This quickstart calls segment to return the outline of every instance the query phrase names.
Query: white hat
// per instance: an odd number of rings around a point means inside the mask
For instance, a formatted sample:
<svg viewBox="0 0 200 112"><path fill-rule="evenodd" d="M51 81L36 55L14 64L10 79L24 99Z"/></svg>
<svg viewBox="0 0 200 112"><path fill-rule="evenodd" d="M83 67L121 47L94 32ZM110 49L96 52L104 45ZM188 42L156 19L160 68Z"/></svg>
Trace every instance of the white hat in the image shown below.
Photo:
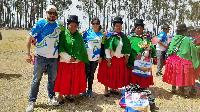
<svg viewBox="0 0 200 112"><path fill-rule="evenodd" d="M57 8L53 5L48 5L46 9L46 13L48 11L50 11L50 9L54 9L57 13Z"/></svg>

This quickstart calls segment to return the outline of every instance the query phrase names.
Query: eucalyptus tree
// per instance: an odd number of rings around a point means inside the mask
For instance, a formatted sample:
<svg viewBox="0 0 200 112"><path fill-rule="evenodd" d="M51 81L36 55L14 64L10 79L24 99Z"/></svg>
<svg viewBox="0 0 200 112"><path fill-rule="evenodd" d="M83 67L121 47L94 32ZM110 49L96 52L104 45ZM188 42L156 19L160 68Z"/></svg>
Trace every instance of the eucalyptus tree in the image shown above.
<svg viewBox="0 0 200 112"><path fill-rule="evenodd" d="M187 18L193 22L195 26L198 26L200 21L200 1L196 1L194 2L191 0L189 0L189 3L191 7L191 10L186 13L188 14Z"/></svg>
<svg viewBox="0 0 200 112"><path fill-rule="evenodd" d="M24 22L24 27L27 28L28 28L28 19L29 9L28 11L30 4L29 6L28 0L24 0L23 3L24 1L24 8L25 12L24 17L25 17Z"/></svg>
<svg viewBox="0 0 200 112"><path fill-rule="evenodd" d="M11 14L12 0L3 0L3 5L5 8L3 11L3 26L6 27L4 26L9 27L10 27Z"/></svg>
<svg viewBox="0 0 200 112"><path fill-rule="evenodd" d="M171 11L172 6L170 6L170 1L172 0L152 0L151 3L150 11L149 11L147 16L147 20L151 20L152 21L154 34L157 35L159 32L159 27L164 24L171 24L172 22L173 13L171 12L172 10Z"/></svg>
<svg viewBox="0 0 200 112"><path fill-rule="evenodd" d="M70 0L51 0L50 2L56 6L58 11L58 16L62 16L63 14L63 10L65 10L69 8L69 7L72 3L72 1Z"/></svg>
<svg viewBox="0 0 200 112"><path fill-rule="evenodd" d="M91 20L91 17L92 19L95 15L97 17L101 17L102 14L103 20L103 24L102 28L105 32L106 26L106 19L107 15L106 14L106 10L108 13L108 4L109 0L80 0L78 1L82 1L84 5L83 4L83 9L86 13L87 11L87 13L89 17L89 24ZM98 8L99 10L99 15L98 12ZM89 25L90 27L90 24Z"/></svg>
<svg viewBox="0 0 200 112"><path fill-rule="evenodd" d="M171 10L172 9L173 10L173 14L172 18L173 22L172 21L173 27L174 30L175 28L178 23L177 24L178 18L177 19L178 15L179 3L179 0L171 0L172 4Z"/></svg>
<svg viewBox="0 0 200 112"><path fill-rule="evenodd" d="M29 20L28 26L29 28L33 26L34 23L35 25L35 19L36 9L36 5L34 4L36 4L35 0L30 0L30 7Z"/></svg>
<svg viewBox="0 0 200 112"><path fill-rule="evenodd" d="M16 12L17 16L17 22L16 26L19 28L20 27L21 29L22 25L22 18L25 12L24 7L24 2L23 2L20 0L16 0L15 3L15 9L17 13Z"/></svg>
<svg viewBox="0 0 200 112"><path fill-rule="evenodd" d="M181 0L179 1L179 5L178 12L179 12L178 19L179 22L177 23L184 23L184 22L186 18L186 14L185 16L187 9L186 11L187 3L186 1L188 0Z"/></svg>
<svg viewBox="0 0 200 112"><path fill-rule="evenodd" d="M130 0L131 2L130 9L131 7L130 14L130 18L133 19L140 18L140 11L142 4L141 0Z"/></svg>
<svg viewBox="0 0 200 112"><path fill-rule="evenodd" d="M160 26L160 12L162 8L162 1L160 0L152 0L152 5L151 6L150 13L149 13L151 17L152 21L153 20L152 24L153 22L153 29L155 34L157 35L159 26Z"/></svg>
<svg viewBox="0 0 200 112"><path fill-rule="evenodd" d="M4 7L3 9L4 3L5 2L0 2L0 11L1 9L0 14L0 28L3 27L4 15L3 17L4 11Z"/></svg>
<svg viewBox="0 0 200 112"><path fill-rule="evenodd" d="M100 16L100 14L99 12L98 14L98 9L100 13L101 12L103 11L103 9L104 5L103 0L94 0L95 6L95 16L98 17Z"/></svg>
<svg viewBox="0 0 200 112"><path fill-rule="evenodd" d="M87 13L89 17L88 22L89 20L88 24L89 22L88 26L90 26L90 22L92 18L94 15L94 9L93 11L94 5L94 1L88 0L80 0L83 4L83 11L87 12Z"/></svg>

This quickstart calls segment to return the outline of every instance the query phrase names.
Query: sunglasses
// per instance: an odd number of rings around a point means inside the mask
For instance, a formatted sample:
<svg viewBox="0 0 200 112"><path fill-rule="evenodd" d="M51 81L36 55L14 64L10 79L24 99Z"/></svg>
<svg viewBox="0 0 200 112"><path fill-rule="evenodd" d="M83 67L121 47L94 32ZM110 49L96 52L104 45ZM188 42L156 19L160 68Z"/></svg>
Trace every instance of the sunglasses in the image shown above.
<svg viewBox="0 0 200 112"><path fill-rule="evenodd" d="M47 13L50 15L57 15L57 12L52 12L48 11Z"/></svg>
<svg viewBox="0 0 200 112"><path fill-rule="evenodd" d="M100 23L92 23L92 25L100 25Z"/></svg>

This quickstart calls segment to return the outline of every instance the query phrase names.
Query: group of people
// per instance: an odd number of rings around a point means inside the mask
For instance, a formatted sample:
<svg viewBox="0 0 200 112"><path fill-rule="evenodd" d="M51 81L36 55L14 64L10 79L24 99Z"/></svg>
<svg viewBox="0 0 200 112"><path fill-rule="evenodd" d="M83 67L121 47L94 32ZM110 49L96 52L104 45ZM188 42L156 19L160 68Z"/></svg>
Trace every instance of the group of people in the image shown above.
<svg viewBox="0 0 200 112"><path fill-rule="evenodd" d="M29 112L33 111L39 89L40 81L45 70L48 75L48 96L49 98L48 103L51 105L59 105L64 103L64 99L67 98L71 101L74 101L73 97L81 94L89 97L93 97L93 88L92 88L95 72L98 71L97 76L98 81L105 86L105 92L104 90L105 97L109 97L110 93L115 93L119 94L119 89L130 84L137 84L142 88L149 88L150 85L153 85L153 78L151 66L149 68L141 67L141 68L134 64L136 60L142 60L148 63L152 61L152 59L159 55L158 68L159 68L157 74L160 75L163 66L163 62L166 50L167 48L169 56L166 61L166 68L162 80L174 86L181 86L176 82L178 74L182 73L186 74L183 80L190 79L186 85L193 84L198 75L196 74L192 78L190 73L196 73L195 71L199 66L200 62L199 49L199 41L190 41L191 39L181 34L177 28L177 36L175 36L168 49L167 34L169 30L169 26L163 27L163 33L158 36L158 44L155 48L151 41L144 32L144 21L141 19L137 19L134 24L133 32L128 36L122 32L122 26L123 22L121 17L118 16L112 21L113 31L104 34L101 30L100 20L96 17L91 20L92 27L81 34L78 30L79 25L78 16L72 14L67 20L67 28L57 21L57 9L54 5L49 5L46 10L47 15L47 19L40 19L33 27L30 32L30 36L27 40L27 54L26 61L30 63L34 61L34 69L33 74L34 74L29 97L29 103L26 111ZM181 65L172 63L171 59L175 59L183 61L184 62L176 62L183 65L182 69L179 67L180 72L172 72L176 67ZM151 73L146 77L144 77L139 74L135 73L133 69L136 69L141 71ZM184 45L178 45L176 38L182 41L179 37L184 37L185 41ZM31 54L30 49L33 42L35 47L34 60ZM184 49L187 49L189 53L192 53L192 56L186 53ZM177 46L179 46L179 50L175 52L174 51ZM56 98L54 93L57 92L58 96ZM178 51L180 55L175 55ZM187 63L187 68L183 63ZM186 43L189 47L185 47ZM184 43L184 41L180 43L180 44ZM97 66L99 66L97 70Z"/></svg>

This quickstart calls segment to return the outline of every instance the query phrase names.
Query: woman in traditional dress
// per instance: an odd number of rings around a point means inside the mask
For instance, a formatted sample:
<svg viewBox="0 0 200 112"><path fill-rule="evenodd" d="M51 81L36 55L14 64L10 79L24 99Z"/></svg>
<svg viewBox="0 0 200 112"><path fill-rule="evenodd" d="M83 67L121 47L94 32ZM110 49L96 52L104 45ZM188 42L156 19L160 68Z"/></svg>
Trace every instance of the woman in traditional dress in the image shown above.
<svg viewBox="0 0 200 112"><path fill-rule="evenodd" d="M103 33L99 30L101 30L100 21L97 17L93 18L91 22L92 26L92 28L90 28L85 32L83 33L83 37L87 51L88 56L89 60L89 63L85 65L86 74L86 78L88 85L87 87L88 89L85 95L89 97L92 97L93 95L92 86L94 78L94 74L96 70L98 64L99 56L100 58L101 45L103 37Z"/></svg>
<svg viewBox="0 0 200 112"><path fill-rule="evenodd" d="M179 87L180 93L181 94L185 94L185 92L184 87L188 86L192 86L195 84L195 80L198 78L200 61L200 46L196 45L199 43L195 43L194 39L187 37L187 28L185 24L181 24L177 26L176 34L173 38L170 45L167 53L169 57L167 58L165 68L165 72L163 77L163 81L171 85L172 85L172 92L175 93L176 91L176 87Z"/></svg>
<svg viewBox="0 0 200 112"><path fill-rule="evenodd" d="M100 57L98 61L99 63L98 73L97 76L98 82L103 83L101 84L107 85L108 81L107 78L108 80L107 76L110 76L106 74L109 74L109 69L107 65L107 62L105 52L105 46L104 45L106 38L107 35L105 35L102 40L101 46ZM105 91L104 92L106 97L108 97L109 96L108 92L108 88L109 87L105 86Z"/></svg>
<svg viewBox="0 0 200 112"><path fill-rule="evenodd" d="M151 58L154 58L156 55L155 47L151 44L150 40L147 39L146 35L143 35L144 28L144 24L142 19L137 19L134 25L135 26L133 30L134 32L135 33L131 33L128 37L130 41L131 47L131 53L129 58L128 65L131 69L134 69L134 63L136 59L140 60L140 59L145 52L145 61L150 62ZM131 74L130 82L133 84L137 84L142 88L147 88L151 85L153 85L153 77L151 73L151 69L150 67L148 70L142 70L140 71L149 72L150 74L146 77L140 76L139 73L137 74L134 72L130 72Z"/></svg>
<svg viewBox="0 0 200 112"><path fill-rule="evenodd" d="M107 97L108 91L108 87L112 89L116 89L121 88L129 84L129 71L127 66L126 66L130 52L130 45L129 41L127 37L122 31L122 25L123 23L122 18L117 16L117 17L114 18L113 22L114 32L109 33L106 35L109 35L105 41L104 45L105 49L106 65L107 67L101 67L105 69L105 72L103 69L99 69L99 71L102 70L99 74L98 72L98 81L105 85L105 94ZM104 65L105 66L105 63L103 62Z"/></svg>
<svg viewBox="0 0 200 112"><path fill-rule="evenodd" d="M79 24L78 19L79 18L75 15L71 15L67 20L68 23L67 24L68 28L67 29L63 29L62 33L60 34L59 47L59 51L60 59L58 67L58 72L55 84L55 86L54 90L59 93L58 98L58 100L63 101L63 95L70 96L75 96L86 91L86 80L85 67L85 63L88 63L88 59L87 52L85 48L84 42L82 36L78 31L77 29Z"/></svg>

